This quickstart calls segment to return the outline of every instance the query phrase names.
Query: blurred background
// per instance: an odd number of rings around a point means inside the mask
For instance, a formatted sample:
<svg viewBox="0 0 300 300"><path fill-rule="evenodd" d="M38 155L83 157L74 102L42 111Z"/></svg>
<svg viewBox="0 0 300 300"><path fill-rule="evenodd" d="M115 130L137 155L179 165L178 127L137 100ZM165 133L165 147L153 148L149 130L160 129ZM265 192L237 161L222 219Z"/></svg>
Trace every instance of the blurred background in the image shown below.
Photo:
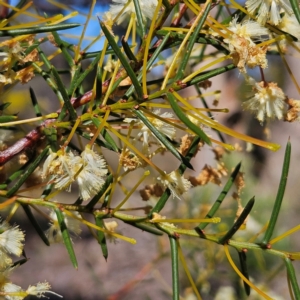
<svg viewBox="0 0 300 300"><path fill-rule="evenodd" d="M52 286L52 290L68 299L80 300L107 299L114 300L163 299L171 299L171 271L168 238L158 238L119 222L118 232L137 240L137 245L132 245L120 240L109 243L109 255L107 261L103 258L100 247L88 231L84 229L81 236L73 239L74 246L79 264L78 270L73 269L64 245L56 244L46 247L36 234L31 225L20 211L14 219L26 233L25 251L30 260L14 273L11 281L24 287L46 279ZM275 199L280 176L286 142L290 138L292 145L292 155L289 179L277 228L279 234L299 224L299 172L298 167L300 155L299 146L299 123L288 124L278 120L263 126L248 112L243 112L240 104L247 98L248 88L238 70L213 78L212 86L208 91L221 90L219 107L229 108L229 114L215 114L216 119L224 125L257 138L266 139L281 144L282 148L275 153L256 146L251 152L242 151L224 154L224 160L229 170L234 167L241 161L246 183L241 196L244 205L252 196L256 196L256 202L249 221L246 233L238 233L252 236L258 232L271 214L270 208ZM186 237L181 237L182 247L193 277L201 287L200 292L204 299L244 299L243 288L239 278L227 261L222 248L207 242ZM284 263L274 257L249 253L250 277L254 282L274 299L289 299ZM42 78L36 77L26 85L19 85L17 89L0 100L6 102L13 102L10 108L14 113L26 111L26 117L34 116L29 94L29 85L33 88L44 112L51 112L57 104L54 94ZM217 197L223 187L210 183L204 187L196 187L181 201L174 199L163 211L164 215L181 218L192 216L195 210L204 211ZM37 0L33 2L38 11L49 15L71 13L65 6L80 12L79 16L72 18L71 22L85 23L91 1L62 1L60 8L49 1ZM299 99L299 95L283 65L279 57L270 57L269 66L265 73L267 80L277 82L290 98ZM100 31L97 16L101 18L103 12L108 11L110 1L98 1L85 36L92 38L98 36ZM195 171L188 171L186 176L196 176L206 163L215 165L214 155L209 147L204 147L193 163ZM299 251L299 234L297 233L279 242L276 247L293 251ZM225 200L223 210L229 221L234 219L238 203L230 195ZM189 300L196 299L181 268L182 298ZM295 77L299 79L299 58L291 51L287 58L289 64ZM70 30L62 37L75 44L82 28ZM175 160L163 157L160 162L161 167L169 171L174 169ZM63 200L72 203L76 198L77 192L75 187L73 193L63 193ZM137 191L129 203L133 205L140 206L144 205ZM67 67L66 62L58 56L52 63L62 68ZM101 40L88 51L96 51L101 49ZM226 230L226 223L222 222L216 229L222 231ZM38 218L45 230L49 227L47 221ZM253 290L249 299L262 299ZM226 141L233 144L239 142L226 136ZM91 40L86 40L81 47L86 47ZM104 153L106 160L110 160L110 153ZM122 35L122 25L116 30ZM254 69L252 76L260 78ZM237 260L237 253L232 253L233 257ZM49 299L58 299L50 294ZM9 1L13 5L20 1ZM299 263L295 261L295 266L299 269ZM52 46L49 45L49 52L53 51ZM241 147L245 150L245 145L240 142ZM154 69L153 77L158 76ZM130 181L124 183L130 185Z"/></svg>

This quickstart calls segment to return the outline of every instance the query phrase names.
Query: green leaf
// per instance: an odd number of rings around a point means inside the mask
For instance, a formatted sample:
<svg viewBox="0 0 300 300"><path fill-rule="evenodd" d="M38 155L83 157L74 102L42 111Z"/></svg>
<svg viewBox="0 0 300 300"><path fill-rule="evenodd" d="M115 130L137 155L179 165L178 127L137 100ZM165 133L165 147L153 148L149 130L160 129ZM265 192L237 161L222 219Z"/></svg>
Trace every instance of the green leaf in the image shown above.
<svg viewBox="0 0 300 300"><path fill-rule="evenodd" d="M167 201L171 195L171 192L169 188L167 188L162 195L154 207L149 214L149 217L151 220L153 213L159 213L164 207Z"/></svg>
<svg viewBox="0 0 300 300"><path fill-rule="evenodd" d="M31 87L29 88L31 100L35 111L37 117L43 116L42 115L37 99L33 89Z"/></svg>
<svg viewBox="0 0 300 300"><path fill-rule="evenodd" d="M144 116L143 112L137 109L133 109L135 110L133 111L138 118L144 123L144 125L148 127L149 129L155 136L165 147L167 149L180 161L188 167L192 169L193 169L192 165L183 157L166 137L150 122L146 116Z"/></svg>
<svg viewBox="0 0 300 300"><path fill-rule="evenodd" d="M64 105L69 112L71 119L75 120L76 118L77 120L77 114L70 100L69 96L65 87L57 71L53 65L51 68L51 71L53 75L56 82L58 91L59 91L62 96L64 103Z"/></svg>
<svg viewBox="0 0 300 300"><path fill-rule="evenodd" d="M107 28L103 22L100 22L100 25L110 45L115 52L115 54L119 59L122 65L126 71L128 76L129 76L134 86L137 93L137 95L140 100L143 99L143 93L142 88L131 66L115 41L115 39Z"/></svg>
<svg viewBox="0 0 300 300"><path fill-rule="evenodd" d="M0 124L3 123L11 122L17 120L18 118L17 116L13 115L3 115L1 116L0 117Z"/></svg>
<svg viewBox="0 0 300 300"><path fill-rule="evenodd" d="M5 180L4 184L1 185L1 189L6 189L9 184L21 176L22 176L22 175L25 171L28 166L30 166L31 162L30 159L25 165L21 166L19 170L16 171Z"/></svg>
<svg viewBox="0 0 300 300"><path fill-rule="evenodd" d="M121 39L122 46L126 55L127 55L128 59L132 61L137 62L137 60L130 47L124 37L123 35Z"/></svg>
<svg viewBox="0 0 300 300"><path fill-rule="evenodd" d="M48 246L50 246L50 243L43 230L40 226L39 224L32 213L32 212L29 205L23 204L21 204L29 220L40 237L44 243Z"/></svg>
<svg viewBox="0 0 300 300"><path fill-rule="evenodd" d="M91 52L83 53L81 57L83 58L81 59L88 59L96 57L98 55L99 51L95 51ZM108 49L106 49L105 54L105 55L114 54L114 50L110 48ZM102 52L101 50L100 52Z"/></svg>
<svg viewBox="0 0 300 300"><path fill-rule="evenodd" d="M291 283L291 284L294 294L295 299L300 299L300 291L298 283L295 272L294 267L291 260L287 256L285 259L285 263L287 270L287 274L289 279Z"/></svg>
<svg viewBox="0 0 300 300"><path fill-rule="evenodd" d="M241 163L239 163L235 168L220 194L211 208L207 214L206 213L205 219L214 217L215 214L218 210L223 201L234 182L239 172L241 165ZM197 231L201 231L210 223L201 223L194 229Z"/></svg>
<svg viewBox="0 0 300 300"><path fill-rule="evenodd" d="M71 86L69 91L69 95L73 95L73 94L78 87L79 87L90 72L93 71L93 70L99 61L101 56L101 52L99 52L99 53L96 57L89 65L85 70L78 78L74 78L72 81Z"/></svg>
<svg viewBox="0 0 300 300"><path fill-rule="evenodd" d="M56 207L55 211L57 218L58 223L62 234L62 237L68 253L73 266L77 269L78 267L78 265L72 242L68 229L64 220L64 215L60 209Z"/></svg>
<svg viewBox="0 0 300 300"><path fill-rule="evenodd" d="M108 257L108 250L106 240L105 233L99 230L97 230L97 238L98 242L100 245L103 255L105 259L106 261ZM105 228L103 219L99 217L95 217L95 221L96 225L104 229Z"/></svg>
<svg viewBox="0 0 300 300"><path fill-rule="evenodd" d="M64 43L61 39L58 33L54 31L53 30L52 34L54 38L55 42L57 45L57 47L61 49L63 55L67 62L71 69L74 65L75 65L74 60L70 53L69 52L68 48L68 44Z"/></svg>
<svg viewBox="0 0 300 300"><path fill-rule="evenodd" d="M118 153L120 152L120 150L117 145L116 143L109 133L104 127L101 131L101 134L105 140L110 146L110 148L114 151ZM92 118L92 121L94 125L98 128L99 127L101 123L99 119L95 118Z"/></svg>
<svg viewBox="0 0 300 300"><path fill-rule="evenodd" d="M166 35L160 43L159 45L151 56L147 63L146 68L147 72L160 54L167 42L170 36L170 33L167 33ZM129 89L127 91L124 96L128 99L132 94L134 90L134 86L132 84ZM141 81L143 74L142 70L141 70L138 75L137 78L139 82Z"/></svg>
<svg viewBox="0 0 300 300"><path fill-rule="evenodd" d="M223 244L227 243L238 230L245 220L251 211L255 202L255 200L253 196L246 205L244 209L232 227L223 237L219 239L219 243L222 244Z"/></svg>
<svg viewBox="0 0 300 300"><path fill-rule="evenodd" d="M154 227L150 226L149 224L145 224L140 222L133 222L125 221L123 222L131 225L131 226L141 229L143 231L145 231L155 235L162 236L163 234L162 232L158 230Z"/></svg>
<svg viewBox="0 0 300 300"><path fill-rule="evenodd" d="M64 100L62 95L58 90L57 86L54 81L50 76L49 71L46 71L41 68L37 63L33 62L32 65L37 73L41 75L47 83L49 86L57 96L61 104L63 104ZM50 70L52 67L51 63L48 59L44 52L39 47L37 48L40 58L48 69ZM57 119L58 121L62 121L65 116L66 112L66 107L63 107Z"/></svg>
<svg viewBox="0 0 300 300"><path fill-rule="evenodd" d="M97 79L96 92L95 105L96 107L100 106L101 102L99 101L101 101L102 93L102 69L98 64L97 66ZM97 100L98 99L100 100Z"/></svg>
<svg viewBox="0 0 300 300"><path fill-rule="evenodd" d="M186 115L182 110L177 103L177 101L174 95L170 93L167 93L166 95L173 110L176 115L186 126L203 140L203 141L209 145L211 145L211 141L208 137L203 131L203 130L190 121Z"/></svg>
<svg viewBox="0 0 300 300"><path fill-rule="evenodd" d="M237 67L233 64L229 64L229 65L217 68L210 71L206 71L202 73L198 76L193 78L191 81L187 82L187 84L188 86L196 84L211 78L213 77L229 71L234 69Z"/></svg>
<svg viewBox="0 0 300 300"><path fill-rule="evenodd" d="M22 265L28 261L30 259L28 258L25 257L25 258L19 260L14 262L10 267L12 268L21 266Z"/></svg>
<svg viewBox="0 0 300 300"><path fill-rule="evenodd" d="M169 0L162 0L163 5L165 6L167 10L171 10L172 9L172 5L171 7Z"/></svg>
<svg viewBox="0 0 300 300"><path fill-rule="evenodd" d="M285 190L288 177L289 167L290 163L291 149L291 144L289 140L286 146L286 147L284 159L280 181L277 194L271 215L270 220L263 239L261 243L262 246L267 247L270 240L273 234L280 210Z"/></svg>
<svg viewBox="0 0 300 300"><path fill-rule="evenodd" d="M299 0L290 0L291 5L296 18L298 21L300 25L300 15Z"/></svg>
<svg viewBox="0 0 300 300"><path fill-rule="evenodd" d="M51 192L54 186L54 184L50 184L46 185L46 186L41 196L42 199L48 196Z"/></svg>
<svg viewBox="0 0 300 300"><path fill-rule="evenodd" d="M110 150L115 151L115 148L110 144L104 140L104 141L99 138L98 137L95 141L95 142L98 146L106 148ZM86 139L89 140L91 140L91 136L86 132L83 132L81 128L77 128L76 131L76 133L80 135ZM118 150L117 152L119 152Z"/></svg>
<svg viewBox="0 0 300 300"><path fill-rule="evenodd" d="M110 173L106 179L106 180L101 189L90 201L86 206L87 211L88 210L93 209L96 204L97 204L99 200L111 184L112 184L113 180L113 175L111 174ZM103 209L103 206L102 207Z"/></svg>
<svg viewBox="0 0 300 300"><path fill-rule="evenodd" d="M0 30L0 37L13 36L28 35L42 33L50 32L58 30L64 30L78 27L83 25L76 23L69 23L67 24L63 24L51 25L35 27L24 28L7 30Z"/></svg>
<svg viewBox="0 0 300 300"><path fill-rule="evenodd" d="M0 111L3 111L4 110L12 104L9 102L7 102L5 103L0 104Z"/></svg>
<svg viewBox="0 0 300 300"><path fill-rule="evenodd" d="M240 260L241 269L241 273L249 280L249 276L247 264L247 259L246 252L242 251L238 251L239 260ZM245 291L248 297L250 294L250 286L244 281L243 280Z"/></svg>
<svg viewBox="0 0 300 300"><path fill-rule="evenodd" d="M197 84L193 86L195 87L195 88L201 101L205 108L209 109L209 107L205 99L201 94L201 91L198 85ZM213 128L213 129L217 134L220 140L224 143L226 143L226 142L221 132ZM211 120L215 120L215 119L212 113L211 113L208 109L207 114Z"/></svg>
<svg viewBox="0 0 300 300"><path fill-rule="evenodd" d="M57 129L53 126L49 126L51 127L44 127L43 129L43 133L44 133L53 152L57 152Z"/></svg>
<svg viewBox="0 0 300 300"><path fill-rule="evenodd" d="M157 37L158 36L163 36L170 35L170 39L173 43L167 44L168 48L171 48L177 45L180 45L184 38L185 38L186 34L184 34L176 32L172 32L168 30L161 29L156 32ZM221 51L227 53L218 40L215 39L204 34L198 34L198 35L195 42L199 44L210 45L214 46L216 49ZM187 40L190 41L191 37Z"/></svg>
<svg viewBox="0 0 300 300"><path fill-rule="evenodd" d="M180 299L179 284L180 286L179 275L178 256L178 251L176 239L172 236L169 236L170 245L171 251L171 256L172 276L172 287L173 295L172 299L174 300L178 300Z"/></svg>
<svg viewBox="0 0 300 300"><path fill-rule="evenodd" d="M182 60L177 70L177 73L174 79L175 81L183 78L185 70L190 58L195 43L197 39L198 35L204 24L205 20L206 20L211 8L212 3L210 1L202 13L202 15L200 19L190 38L186 47L184 50L184 55Z"/></svg>
<svg viewBox="0 0 300 300"><path fill-rule="evenodd" d="M77 92L75 86L78 80L81 75L82 71L82 66L80 62L79 62L73 66L72 69L72 77L70 85L68 91L68 96L70 97L74 96L75 97L80 95L74 94Z"/></svg>
<svg viewBox="0 0 300 300"><path fill-rule="evenodd" d="M47 146L38 156L32 163L31 162L28 168L25 172L15 184L7 193L6 196L9 197L10 197L16 193L23 184L34 171L39 165L40 163L47 154L49 149L49 146Z"/></svg>
<svg viewBox="0 0 300 300"><path fill-rule="evenodd" d="M142 39L146 34L146 30L141 9L140 6L140 1L138 0L133 0L133 1L135 8L136 16L138 27L140 31Z"/></svg>
<svg viewBox="0 0 300 300"><path fill-rule="evenodd" d="M21 0L15 5L14 6L15 8L20 9L26 4L27 0ZM18 10L12 9L10 13L6 16L6 19L9 19L16 14L17 11L18 13Z"/></svg>

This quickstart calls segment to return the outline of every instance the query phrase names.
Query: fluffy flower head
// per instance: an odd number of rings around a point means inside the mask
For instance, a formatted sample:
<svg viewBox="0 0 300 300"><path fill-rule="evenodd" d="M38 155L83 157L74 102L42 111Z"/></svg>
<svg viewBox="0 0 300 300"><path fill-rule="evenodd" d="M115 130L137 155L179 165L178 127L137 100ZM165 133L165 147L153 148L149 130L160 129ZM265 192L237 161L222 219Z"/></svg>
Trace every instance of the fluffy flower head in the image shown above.
<svg viewBox="0 0 300 300"><path fill-rule="evenodd" d="M44 283L39 282L36 286L29 286L26 292L28 295L32 295L38 297L38 298L47 297L43 294L48 293L50 293L55 295L61 298L62 298L62 296L54 292L50 291L51 286L50 285L48 282L42 282Z"/></svg>
<svg viewBox="0 0 300 300"><path fill-rule="evenodd" d="M266 55L267 47L259 47L253 42L263 40L268 34L268 30L256 22L251 20L244 20L240 25L237 21L237 17L234 17L230 23L228 28L233 34L223 41L228 44L229 50L233 59L234 64L238 67L241 72L245 73L246 71L245 66L252 68L259 66L263 68L267 68L267 62Z"/></svg>
<svg viewBox="0 0 300 300"><path fill-rule="evenodd" d="M180 199L180 195L181 195L188 191L192 186L192 185L189 180L185 179L184 177L180 175L178 171L174 171L169 174L166 174L165 176L157 178L158 182L162 184L165 188L169 188L173 197Z"/></svg>
<svg viewBox="0 0 300 300"><path fill-rule="evenodd" d="M105 182L103 178L105 177L107 172L106 165L104 158L88 147L87 146L80 156L73 154L72 151L67 152L63 151L56 153L50 152L50 154L46 160L43 167L42 177L45 178L52 174L53 176L51 181L55 183L55 188L60 189L66 189L70 191L72 182L76 180L79 186L80 194L83 200L87 200L97 194Z"/></svg>
<svg viewBox="0 0 300 300"><path fill-rule="evenodd" d="M143 152L148 154L150 150L149 151L149 146L151 141L157 141L156 137L154 135L144 123L139 120L131 118L126 118L125 117L124 122L131 123L132 121L135 122L135 127L139 127L140 131L137 135L136 140L142 139L143 143ZM175 127L165 122L164 122L160 119L153 117L148 117L149 121L162 133L171 139L175 139L176 133ZM173 114L169 112L160 113L160 109L156 109L153 113L159 117L162 118L171 119L173 118Z"/></svg>
<svg viewBox="0 0 300 300"><path fill-rule="evenodd" d="M89 148L87 146L86 149L82 152L81 156L84 164L82 169L77 178L78 183L80 191L80 195L83 200L87 200L97 194L105 182L104 179L108 170L106 168L106 164L105 159Z"/></svg>
<svg viewBox="0 0 300 300"><path fill-rule="evenodd" d="M23 243L25 239L25 234L17 227L19 226L10 226L8 223L4 222L0 224L0 256L2 260L2 252L9 254L13 254L17 256L21 256L24 247Z"/></svg>
<svg viewBox="0 0 300 300"><path fill-rule="evenodd" d="M294 36L298 39L298 43L300 40L300 26L298 21L294 15L291 15L285 14L282 19L279 25L278 24L278 28Z"/></svg>
<svg viewBox="0 0 300 300"><path fill-rule="evenodd" d="M271 24L278 25L281 21L281 19L280 12L283 11L290 15L294 14L290 4L291 3L287 0L247 0L246 2L246 6L249 12L249 13L254 15L257 9L258 9L257 14L257 21L261 24L265 25L264 24L269 20Z"/></svg>
<svg viewBox="0 0 300 300"><path fill-rule="evenodd" d="M121 14L117 21L118 24L122 23L128 17L133 13L135 14L135 8L133 0L112 0L113 4L111 4L109 13L110 12L113 18L117 17L118 16L120 12ZM157 5L157 0L151 0L143 1L139 1L141 11L144 18L145 19L147 18L151 20L154 14L155 9ZM124 6L126 8L123 10Z"/></svg>
<svg viewBox="0 0 300 300"><path fill-rule="evenodd" d="M254 41L255 40L263 40L262 36L265 36L269 34L269 33L268 29L262 26L258 23L252 20L248 19L245 20L240 23L238 23L238 18L239 17L235 16L230 23L228 29L233 32L233 33L245 38L246 39L250 42Z"/></svg>
<svg viewBox="0 0 300 300"><path fill-rule="evenodd" d="M274 119L275 117L278 119L282 119L286 111L286 105L285 101L286 97L282 90L278 87L276 83L257 82L249 76L245 77L249 83L253 86L253 90L254 94L250 99L242 104L244 109L256 114L256 117L261 123L265 121L265 119Z"/></svg>

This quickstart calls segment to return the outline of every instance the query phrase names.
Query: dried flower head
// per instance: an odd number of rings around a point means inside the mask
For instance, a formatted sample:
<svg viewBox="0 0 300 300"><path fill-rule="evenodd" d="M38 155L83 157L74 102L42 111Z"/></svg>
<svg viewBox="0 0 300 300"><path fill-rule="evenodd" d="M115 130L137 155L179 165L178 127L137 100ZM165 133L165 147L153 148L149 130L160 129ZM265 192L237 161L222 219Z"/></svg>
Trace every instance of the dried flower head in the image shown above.
<svg viewBox="0 0 300 300"><path fill-rule="evenodd" d="M0 72L1 70L0 78L0 82L4 85L11 84L17 80L20 80L21 83L26 83L32 79L35 75L32 67L27 67L20 70L16 72L12 69L15 65L15 64L22 65L27 62L34 62L38 60L38 52L36 48L30 52L26 56L24 50L32 45L34 41L34 36L29 36L28 38L23 40L21 45L20 41L13 38L9 40L6 40L0 43L0 57L4 58L0 62Z"/></svg>
<svg viewBox="0 0 300 300"><path fill-rule="evenodd" d="M236 200L238 205L236 213L235 221L239 218L244 209L244 207L242 205L241 200L239 196L239 194L234 192L232 195L233 199L235 199ZM244 221L241 227L240 226L240 230L241 228L242 230L246 228L246 226L249 215L248 215L246 219Z"/></svg>
<svg viewBox="0 0 300 300"><path fill-rule="evenodd" d="M210 182L215 183L213 184L221 185L221 179L222 177L227 175L227 170L224 165L225 164L221 163L217 165L217 168L214 168L206 164L203 168L202 170L197 177L190 177L189 179L191 183L193 186L204 185L208 184Z"/></svg>
<svg viewBox="0 0 300 300"><path fill-rule="evenodd" d="M187 152L189 149L194 138L194 136L190 135L186 135L181 138L181 143L179 148L179 152L184 156L188 153ZM195 157L200 150L204 143L200 141L199 145L198 143L197 151L195 151L194 156Z"/></svg>
<svg viewBox="0 0 300 300"><path fill-rule="evenodd" d="M234 64L238 67L241 72L245 73L246 71L245 67L247 66L251 68L258 66L265 68L267 67L267 60L266 58L267 46L262 47L258 47L254 42L264 40L268 36L269 32L267 28L261 26L261 25L254 21L246 19L241 23L239 25L237 16L232 19L229 25L228 29L233 33L223 41L228 44L229 50L233 59Z"/></svg>
<svg viewBox="0 0 300 300"><path fill-rule="evenodd" d="M239 196L242 190L245 186L244 172L243 174L243 172L239 172L236 177L235 181L235 185L237 189L237 193Z"/></svg>
<svg viewBox="0 0 300 300"><path fill-rule="evenodd" d="M139 191L143 201L147 201L154 197L154 198L158 199L163 193L163 191L162 187L158 184L157 183L153 185L146 185L145 188Z"/></svg>
<svg viewBox="0 0 300 300"><path fill-rule="evenodd" d="M136 169L142 165L142 163L138 157L135 154L128 150L124 151L123 150L119 157L119 162L123 167L125 171L132 171Z"/></svg>
<svg viewBox="0 0 300 300"><path fill-rule="evenodd" d="M216 146L218 147L214 147L212 150L215 155L215 160L219 161L220 162L223 157L224 153L225 153L225 149L222 147Z"/></svg>
<svg viewBox="0 0 300 300"><path fill-rule="evenodd" d="M300 109L300 101L288 98L287 101L288 106L289 106L287 111L284 117L284 120L288 122L290 122L299 121L300 119L299 115Z"/></svg>

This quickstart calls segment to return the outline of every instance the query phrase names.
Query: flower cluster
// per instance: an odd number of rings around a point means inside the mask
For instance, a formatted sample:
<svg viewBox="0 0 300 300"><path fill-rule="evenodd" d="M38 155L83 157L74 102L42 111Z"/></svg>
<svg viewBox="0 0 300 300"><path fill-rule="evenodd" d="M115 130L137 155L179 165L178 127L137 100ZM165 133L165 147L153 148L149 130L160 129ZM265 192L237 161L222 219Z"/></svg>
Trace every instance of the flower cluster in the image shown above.
<svg viewBox="0 0 300 300"><path fill-rule="evenodd" d="M20 1L15 10L9 1L1 1L0 8L1 29L0 54L0 92L2 100L18 82L27 83L36 73L52 91L54 104L48 107L38 101L47 93L37 94L30 88L30 97L37 117L20 120L22 114L7 108L15 94L0 103L0 126L9 129L12 137L20 125L36 123L30 132L8 143L6 134L0 140L0 196L3 200L0 207L8 211L7 222L0 222L0 299L19 300L31 295L40 298L51 292L47 281L24 289L12 282L9 275L26 259L24 249L25 235L18 227L7 224L19 208L23 208L45 243L61 243L67 248L73 267L78 267L72 240L80 236L83 225L88 227L88 231L98 242L104 258L108 257L107 240L121 239L134 244L136 240L119 232L120 222L157 235L168 234L172 255L177 253L187 274L181 235L187 235L213 242L224 248L233 247L240 251L240 258L246 257L246 251L268 250L281 236L267 240L267 233L260 244L253 240L243 242L243 250L233 235L237 226L249 214L254 203L253 198L243 207L242 191L245 184L239 163L228 179L230 168L226 150L240 150L223 134L276 151L281 145L259 140L238 132L228 126L240 113L229 116L227 125L223 125L218 117L233 107L229 102L217 108L221 97L232 98L213 78L231 70L244 79L251 88L251 94L240 106L254 115L260 123L276 119L292 122L300 119L300 101L289 98L276 82L275 74L264 70L274 62L270 56L281 58L299 92L300 88L284 54L290 49L300 52L297 37L300 41L299 1L283 0L245 0L243 9L239 1L231 1L230 10L226 1L111 0L110 8L104 12L95 38L88 38L89 22L95 14L96 1L92 1L82 33L77 43L69 42L69 32L61 36L62 31L81 26L77 23L60 24L78 13L73 11L67 16L34 16L34 1ZM204 232L205 226L218 219L212 215L225 212L220 206L234 180L236 187L233 197L237 202L236 222L225 231L222 224ZM221 186L227 181L225 187L218 198L207 201L197 194L204 186L214 184ZM42 232L31 213L31 208L49 222L47 231ZM72 202L60 201L64 190L70 192L73 185L79 189ZM300 253L264 251L285 258L286 265ZM180 294L176 269L173 269L173 298ZM299 289L292 271L287 271L296 296ZM23 13L34 20L25 26L18 18ZM118 33L113 26L128 23L121 38ZM191 276L187 276L199 300L204 289L197 290ZM159 214L173 206L174 217L167 218ZM216 163L211 165L212 156L205 153L208 147L214 151ZM232 211L226 209L224 225ZM15 165L8 170L8 163L15 160ZM56 1L49 1L55 3L60 11L63 6ZM257 80L249 76L248 72L255 73ZM188 194L187 201L177 202ZM190 230L187 223L196 223ZM33 176L38 177L39 182L33 182ZM51 208L48 215L42 210ZM252 287L249 280L244 287ZM23 255L25 259L15 260ZM212 149L212 144L220 146ZM109 159L107 163L102 153Z"/></svg>
<svg viewBox="0 0 300 300"><path fill-rule="evenodd" d="M253 94L249 99L242 104L243 108L251 112L256 114L256 118L262 123L267 119L272 119L276 118L278 119L282 119L287 110L286 97L281 88L278 87L276 83L272 82L268 83L263 81L261 82L256 82L251 76L246 76L246 81L252 86Z"/></svg>
<svg viewBox="0 0 300 300"><path fill-rule="evenodd" d="M51 293L61 297L61 296L49 290L51 287L47 282L39 283L35 286L29 286L27 290L24 290L19 286L11 282L10 278L10 274L17 268L13 267L13 263L12 259L10 255L14 255L20 257L23 252L25 236L18 226L12 226L5 222L1 222L0 227L0 299L17 300L21 300L30 295L36 296L39 298L44 297L44 293Z"/></svg>
<svg viewBox="0 0 300 300"><path fill-rule="evenodd" d="M268 48L266 46L262 47L257 46L254 42L262 40L267 37L269 33L268 29L262 26L256 22L248 19L239 24L237 16L231 20L228 29L233 33L227 38L223 41L228 44L229 50L233 59L234 64L238 67L241 72L246 73L246 66L253 68L259 66L266 69L267 65L266 53Z"/></svg>
<svg viewBox="0 0 300 300"><path fill-rule="evenodd" d="M185 179L184 177L180 175L178 171L172 171L172 172L163 176L158 177L157 180L164 188L169 188L173 197L173 198L177 198L180 199L180 196L186 192L189 191L192 186L192 185L189 180Z"/></svg>
<svg viewBox="0 0 300 300"><path fill-rule="evenodd" d="M76 155L71 151L66 152L62 150L57 152L51 152L44 164L43 168L42 177L46 179L49 175L53 175L49 182L55 183L55 188L62 190L63 189L70 191L72 183L76 180L78 184L80 192L80 195L83 200L87 200L97 194L105 182L104 179L107 173L106 164L104 158L88 147L87 146L80 156Z"/></svg>
<svg viewBox="0 0 300 300"><path fill-rule="evenodd" d="M14 69L15 65L22 65L28 62L34 62L38 60L38 51L35 49L25 56L24 50L33 44L34 40L33 36L31 36L21 42L27 47L22 46L20 41L12 39L13 40L7 40L0 43L0 56L2 59L0 62L0 86L11 84L17 80L19 80L23 83L27 83L34 76L34 72L26 69L22 69L16 72Z"/></svg>
<svg viewBox="0 0 300 300"><path fill-rule="evenodd" d="M128 19L132 13L136 15L134 2L131 0L113 0L109 11L113 19L117 17L117 24L119 24ZM155 9L157 5L157 0L149 0L147 1L139 1L141 11L144 18L145 19L149 19L151 20L154 14Z"/></svg>
<svg viewBox="0 0 300 300"><path fill-rule="evenodd" d="M129 123L134 122L135 128L139 129L138 134L133 141L142 140L142 152L148 155L150 152L150 148L151 142L157 142L157 139L151 130L141 121L136 119L130 118L125 118L123 122ZM176 132L175 127L161 120L162 119L173 119L173 114L169 112L160 113L160 109L157 109L152 113L158 116L158 118L152 117L148 117L148 119L156 128L160 132L172 140L176 137Z"/></svg>
<svg viewBox="0 0 300 300"><path fill-rule="evenodd" d="M18 226L12 226L7 223L8 222L2 222L1 220L0 229L0 268L2 269L12 264L12 260L10 256L11 254L16 256L19 257L22 253L24 245L23 243L25 239L25 237L24 233L20 230Z"/></svg>
<svg viewBox="0 0 300 300"><path fill-rule="evenodd" d="M261 24L263 25L269 20L271 24L278 25L281 21L281 11L291 16L293 13L290 3L288 0L247 0L246 2L246 6L250 14L254 15L255 12L257 12L257 21Z"/></svg>

